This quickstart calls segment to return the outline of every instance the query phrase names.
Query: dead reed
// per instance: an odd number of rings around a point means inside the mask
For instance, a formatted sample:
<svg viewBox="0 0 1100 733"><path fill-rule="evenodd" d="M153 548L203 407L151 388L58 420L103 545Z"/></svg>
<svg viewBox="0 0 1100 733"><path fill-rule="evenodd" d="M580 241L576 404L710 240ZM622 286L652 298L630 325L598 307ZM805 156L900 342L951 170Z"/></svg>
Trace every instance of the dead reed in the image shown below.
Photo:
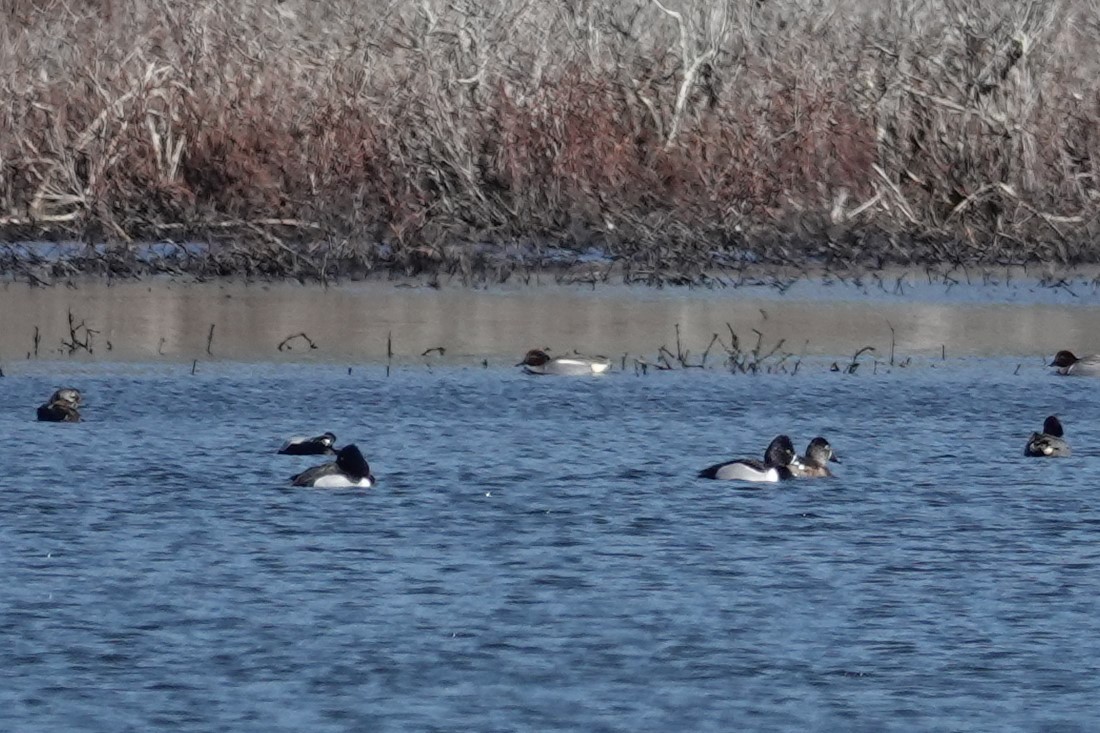
<svg viewBox="0 0 1100 733"><path fill-rule="evenodd" d="M600 250L626 282L723 284L738 281L748 264L819 264L1097 262L1100 222L1100 9L1089 0L1013 3L1006 0L828 0L824 1L578 0L547 4L508 0L427 0L419 4L330 0L151 2L144 0L2 0L0 31L0 241L59 239L104 244L58 263L12 247L0 253L0 268L42 281L75 272L131 275L151 271L321 280L376 271L506 279L553 260L587 283L607 280L612 267L581 262L581 252ZM142 252L143 241L210 243L200 251Z"/></svg>
<svg viewBox="0 0 1100 733"><path fill-rule="evenodd" d="M754 345L750 348L745 347L731 324L727 324L728 340L714 333L711 340L697 358L693 358L691 350L683 347L679 323L675 325L675 353L665 345L658 347L655 361L651 362L643 357L634 358L634 369L636 374L646 374L651 367L660 371L668 371L678 369L706 369L708 359L713 348L717 345L725 355L723 366L731 372L737 374L796 374L801 364L801 356L792 364L788 362L794 355L783 350L785 339L781 339L769 348L764 347L765 336L760 330L752 329L756 337ZM625 370L626 365L625 354L621 366Z"/></svg>

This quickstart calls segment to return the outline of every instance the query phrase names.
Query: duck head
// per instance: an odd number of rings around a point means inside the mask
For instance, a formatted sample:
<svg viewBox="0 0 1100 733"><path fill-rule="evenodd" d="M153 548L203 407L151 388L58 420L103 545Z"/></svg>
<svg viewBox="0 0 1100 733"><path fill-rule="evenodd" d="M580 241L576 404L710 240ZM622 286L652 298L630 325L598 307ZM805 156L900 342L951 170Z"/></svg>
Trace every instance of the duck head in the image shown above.
<svg viewBox="0 0 1100 733"><path fill-rule="evenodd" d="M1046 418L1043 425L1043 433L1052 436L1061 438L1064 434L1063 427L1059 420L1056 416L1052 415Z"/></svg>
<svg viewBox="0 0 1100 733"><path fill-rule="evenodd" d="M765 462L767 466L782 467L786 467L795 461L796 455L791 439L785 435L780 435L772 440L765 452Z"/></svg>
<svg viewBox="0 0 1100 733"><path fill-rule="evenodd" d="M523 360L515 366L528 366L535 367L542 366L551 361L551 357L543 350L538 349L534 349L527 352Z"/></svg>
<svg viewBox="0 0 1100 733"><path fill-rule="evenodd" d="M1056 353L1053 360L1048 366L1054 367L1065 368L1070 367L1079 360L1071 351L1065 350L1061 350Z"/></svg>
<svg viewBox="0 0 1100 733"><path fill-rule="evenodd" d="M358 478L369 477L373 480L368 464L361 452L355 444L349 444L340 449L337 453L336 464L339 469L353 478Z"/></svg>
<svg viewBox="0 0 1100 733"><path fill-rule="evenodd" d="M73 407L78 406L82 400L82 396L78 389L72 388L60 388L52 394L48 401L50 404L59 403L63 403Z"/></svg>
<svg viewBox="0 0 1100 733"><path fill-rule="evenodd" d="M840 462L828 441L824 438L819 436L812 439L807 448L805 458L818 466L824 467L829 462Z"/></svg>

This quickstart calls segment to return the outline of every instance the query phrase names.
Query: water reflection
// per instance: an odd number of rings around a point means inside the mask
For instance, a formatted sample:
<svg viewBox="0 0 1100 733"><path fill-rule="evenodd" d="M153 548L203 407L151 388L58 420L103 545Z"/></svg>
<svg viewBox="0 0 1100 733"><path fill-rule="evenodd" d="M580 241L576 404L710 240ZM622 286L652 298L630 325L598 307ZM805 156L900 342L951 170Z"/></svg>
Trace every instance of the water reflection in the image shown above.
<svg viewBox="0 0 1100 733"><path fill-rule="evenodd" d="M607 287L594 290L554 286L494 290L409 288L379 282L326 288L286 285L128 283L45 289L9 284L0 289L0 359L10 363L34 352L37 327L40 359L68 353L70 318L92 330L93 358L110 360L211 359L298 361L383 360L390 334L397 359L418 359L426 349L445 347L447 361L515 359L533 347L607 354L652 354L663 344L674 350L678 323L683 347L698 355L717 333L728 339L728 323L750 348L761 332L765 350L783 338L785 351L843 357L871 345L882 358L889 354L892 325L898 355L1007 355L1044 355L1066 347L1082 352L1100 351L1100 307L1095 303L1070 307L1054 303L1021 301L1013 292L1013 302L954 302L921 297L848 298L843 290L829 289L831 300L747 289L708 292ZM310 350L305 338L293 339L280 351L279 343L302 332L318 347Z"/></svg>

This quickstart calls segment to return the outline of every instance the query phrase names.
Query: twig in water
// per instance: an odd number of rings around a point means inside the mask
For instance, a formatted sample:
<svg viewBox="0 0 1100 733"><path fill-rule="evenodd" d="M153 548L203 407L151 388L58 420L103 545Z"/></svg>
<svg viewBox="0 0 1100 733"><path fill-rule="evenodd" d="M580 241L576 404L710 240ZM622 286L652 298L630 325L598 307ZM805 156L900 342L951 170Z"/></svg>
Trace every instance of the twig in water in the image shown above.
<svg viewBox="0 0 1100 733"><path fill-rule="evenodd" d="M894 366L895 360L895 352L896 336L894 328L888 319L886 321L891 333L890 360L889 362L891 366Z"/></svg>
<svg viewBox="0 0 1100 733"><path fill-rule="evenodd" d="M206 346L206 353L212 356L212 343L214 335L215 326L214 322L210 324Z"/></svg>
<svg viewBox="0 0 1100 733"><path fill-rule="evenodd" d="M719 341L719 337L717 333L712 335L712 339L702 354L701 359L699 366L701 368L705 368L706 361L708 357L710 351L714 344Z"/></svg>
<svg viewBox="0 0 1100 733"><path fill-rule="evenodd" d="M197 359L192 361L193 362L191 370L191 375L195 375L197 367Z"/></svg>
<svg viewBox="0 0 1100 733"><path fill-rule="evenodd" d="M33 347L33 354L35 358L38 358L39 352L39 347L41 338L39 328L36 324L34 328Z"/></svg>
<svg viewBox="0 0 1100 733"><path fill-rule="evenodd" d="M808 348L809 340L807 339L804 343L802 351L795 363L790 375L794 376L797 373L800 367L802 359L805 357L806 352Z"/></svg>
<svg viewBox="0 0 1100 733"><path fill-rule="evenodd" d="M870 346L864 346L855 353L852 358L851 361L844 371L848 374L854 374L859 366L858 358L865 353L874 352L874 348Z"/></svg>
<svg viewBox="0 0 1100 733"><path fill-rule="evenodd" d="M62 339L62 346L67 348L70 355L74 353L79 349L83 349L90 354L94 352L91 346L92 338L100 331L90 329L83 320L77 324L70 308L68 311L68 321L70 338L67 342ZM83 340L81 340L79 334L83 330Z"/></svg>
<svg viewBox="0 0 1100 733"><path fill-rule="evenodd" d="M392 330L387 335L387 356L386 377L390 376L393 353L392 346Z"/></svg>
<svg viewBox="0 0 1100 733"><path fill-rule="evenodd" d="M159 342L157 351L158 355L163 355L163 347L166 341L165 337L161 337Z"/></svg>
<svg viewBox="0 0 1100 733"><path fill-rule="evenodd" d="M436 351L441 357L445 355L445 347L440 346L436 347L429 348L422 352L421 356L427 356Z"/></svg>
<svg viewBox="0 0 1100 733"><path fill-rule="evenodd" d="M300 332L289 336L279 343L277 348L279 351L292 350L293 346L290 344L293 340L301 338L308 344L309 349L316 349L318 348L315 342L304 332Z"/></svg>

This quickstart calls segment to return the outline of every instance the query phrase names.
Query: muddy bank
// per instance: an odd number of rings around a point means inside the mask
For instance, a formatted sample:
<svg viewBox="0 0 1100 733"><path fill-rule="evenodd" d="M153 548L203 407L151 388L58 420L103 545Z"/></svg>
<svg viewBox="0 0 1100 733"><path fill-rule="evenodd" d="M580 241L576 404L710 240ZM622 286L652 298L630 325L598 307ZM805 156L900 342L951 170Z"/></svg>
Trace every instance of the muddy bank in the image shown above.
<svg viewBox="0 0 1100 733"><path fill-rule="evenodd" d="M738 271L745 264L857 266L1098 261L1100 74L1096 9L1083 0L1062 0L1020 9L1003 0L937 1L900 6L845 0L666 5L645 0L552 4L443 2L385 5L338 0L202 4L62 0L48 8L18 0L6 12L0 40L0 241L73 240L101 247L59 265L17 248L0 253L0 267L25 277L158 272L317 279L374 272L505 280L560 257L572 266L599 260L588 277L652 283L708 283L712 272ZM141 242L200 242L201 248L155 257L142 256Z"/></svg>
<svg viewBox="0 0 1100 733"><path fill-rule="evenodd" d="M84 283L74 288L33 288L13 283L0 288L0 363L7 370L25 368L29 360L179 361L227 360L289 362L453 364L513 364L530 348L547 347L559 353L575 350L658 363L663 346L676 355L678 328L680 348L694 364L710 344L709 366L721 369L732 327L746 352L758 344L775 361L783 355L845 359L866 345L876 349L866 357L888 360L892 343L897 359L1008 355L1037 363L1057 349L1100 350L1100 294L1082 288L1077 292L1000 285L918 291L901 298L870 289L804 283L782 296L773 289L704 292L682 289L590 288L549 285L520 288L413 288L374 283L325 288L282 285L124 283Z"/></svg>

